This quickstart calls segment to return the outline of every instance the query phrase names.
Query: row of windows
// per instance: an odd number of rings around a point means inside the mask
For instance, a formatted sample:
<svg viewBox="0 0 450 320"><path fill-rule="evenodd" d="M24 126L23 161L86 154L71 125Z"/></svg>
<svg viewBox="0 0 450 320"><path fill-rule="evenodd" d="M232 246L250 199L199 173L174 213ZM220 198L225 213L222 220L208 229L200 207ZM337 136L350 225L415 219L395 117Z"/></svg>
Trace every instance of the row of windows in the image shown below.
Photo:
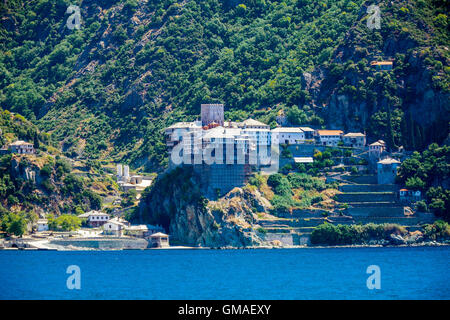
<svg viewBox="0 0 450 320"><path fill-rule="evenodd" d="M91 215L90 220L109 220L109 217L107 216L92 216Z"/></svg>

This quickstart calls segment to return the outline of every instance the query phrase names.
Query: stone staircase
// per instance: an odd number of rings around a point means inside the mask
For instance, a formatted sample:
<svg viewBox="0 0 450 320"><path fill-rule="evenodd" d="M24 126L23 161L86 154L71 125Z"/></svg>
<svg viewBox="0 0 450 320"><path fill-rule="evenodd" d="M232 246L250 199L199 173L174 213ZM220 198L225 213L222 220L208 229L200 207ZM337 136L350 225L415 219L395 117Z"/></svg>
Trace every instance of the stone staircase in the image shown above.
<svg viewBox="0 0 450 320"><path fill-rule="evenodd" d="M430 217L421 217L416 214L412 215L405 215L405 211L404 207L397 198L398 186L393 184L385 184L367 183L374 179L368 176L364 177L360 176L353 179L352 183L342 185L338 188L342 193L337 195L337 201L347 203L349 207L345 211L345 215L353 217L354 223L375 223L379 224L384 223L395 223L407 226L414 226L423 223L427 223L431 221ZM355 184L358 179L364 181L364 183Z"/></svg>

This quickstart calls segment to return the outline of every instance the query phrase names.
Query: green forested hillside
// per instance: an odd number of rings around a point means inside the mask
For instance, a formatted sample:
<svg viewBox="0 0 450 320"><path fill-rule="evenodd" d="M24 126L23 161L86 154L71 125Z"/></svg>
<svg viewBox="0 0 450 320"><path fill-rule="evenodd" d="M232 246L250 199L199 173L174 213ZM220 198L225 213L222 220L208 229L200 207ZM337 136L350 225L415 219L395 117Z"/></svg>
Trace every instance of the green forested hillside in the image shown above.
<svg viewBox="0 0 450 320"><path fill-rule="evenodd" d="M432 142L442 142L448 135L448 125L450 118L450 98L449 37L448 10L445 6L448 1L432 1L410 0L408 1L383 1L379 3L381 13L381 30L369 30L366 25L367 17L363 14L358 17L358 22L354 24L336 50L329 64L319 68L324 74L319 91L315 96L316 104L325 106L321 113L328 124L351 130L364 128L372 141L381 137L392 147L404 146L407 150L423 150ZM377 72L369 63L379 60L393 60L393 70L388 72Z"/></svg>
<svg viewBox="0 0 450 320"><path fill-rule="evenodd" d="M7 147L7 144L13 142L17 140L23 140L32 143L37 147L41 147L47 150L47 145L51 144L52 142L49 135L44 133L39 132L38 128L29 121L19 114L12 113L7 110L2 110L0 107L0 146Z"/></svg>
<svg viewBox="0 0 450 320"><path fill-rule="evenodd" d="M429 142L444 138L449 131L441 122L448 123L448 47L448 19L444 1L379 1L382 12L382 28L368 33L363 27L367 18L366 7L373 2L358 0L289 0L282 2L263 0L183 0L70 1L66 0L12 0L1 3L0 50L0 103L3 108L25 115L60 142L63 151L70 157L110 158L123 161L152 170L160 168L167 162L162 128L180 119L195 119L199 113L200 102L223 102L226 107L226 118L238 120L250 115L274 125L277 114L284 111L295 124L338 126L367 131L373 135L391 138L386 140L393 146L403 144L411 148L421 148ZM377 59L387 55L400 62L392 74L371 73L367 66L372 58ZM71 3L80 6L82 23L79 30L66 28L66 9ZM408 105L428 107L440 122L438 134L429 131L436 126L435 120L416 122L423 110ZM408 78L408 71L425 75L420 78ZM409 101L411 90L419 93L417 99ZM425 88L407 86L419 80ZM345 110L337 101L350 100ZM410 112L411 120L402 124L402 118ZM420 143L402 143L416 138L420 135ZM420 97L431 95L435 98L424 100ZM417 54L410 50L421 48Z"/></svg>
<svg viewBox="0 0 450 320"><path fill-rule="evenodd" d="M33 143L35 148L35 154L21 154L1 153L0 158L0 221L7 212L21 212L27 215L27 221L39 213L49 212L53 214L70 213L75 212L79 213L93 209L100 209L102 204L102 198L115 193L118 187L109 176L97 175L94 168L90 168L92 161L88 161L77 164L77 168L72 167L74 162L62 155L48 134L40 132L30 121L19 115L0 108L0 144L6 147L10 143L17 140L23 140Z"/></svg>

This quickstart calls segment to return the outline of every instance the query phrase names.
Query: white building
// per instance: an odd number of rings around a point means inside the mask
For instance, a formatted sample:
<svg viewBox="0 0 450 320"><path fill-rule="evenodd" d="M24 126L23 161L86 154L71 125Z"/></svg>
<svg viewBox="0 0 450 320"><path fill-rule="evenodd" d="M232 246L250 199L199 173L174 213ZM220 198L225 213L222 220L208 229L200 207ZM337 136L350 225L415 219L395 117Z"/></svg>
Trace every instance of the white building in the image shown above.
<svg viewBox="0 0 450 320"><path fill-rule="evenodd" d="M246 164L250 162L257 165L257 161L261 160L261 163L266 163L267 159L260 160L265 157L270 158L271 133L269 125L253 119L248 119L242 122L223 121L222 111L223 105L202 105L202 121L188 122L180 122L172 125L165 130L167 145L171 154L171 164L199 164L211 162L217 164ZM220 152L224 156L220 160ZM264 152L264 146L268 151ZM229 152L233 149L233 155ZM214 154L210 154L212 149ZM260 156L253 156L257 154Z"/></svg>
<svg viewBox="0 0 450 320"><path fill-rule="evenodd" d="M316 140L317 138L319 144L325 146L337 146L340 141L343 134L343 130L316 130Z"/></svg>
<svg viewBox="0 0 450 320"><path fill-rule="evenodd" d="M280 127L276 128L271 131L272 137L274 143L283 144L297 144L304 143L305 139L305 133L300 128L294 127Z"/></svg>
<svg viewBox="0 0 450 320"><path fill-rule="evenodd" d="M160 248L169 247L169 236L166 234L160 232L150 235L151 247L156 248Z"/></svg>
<svg viewBox="0 0 450 320"><path fill-rule="evenodd" d="M386 149L386 145L384 141L383 140L379 140L369 145L369 154L372 158L373 157L379 158L381 155Z"/></svg>
<svg viewBox="0 0 450 320"><path fill-rule="evenodd" d="M391 158L386 158L377 162L377 176L378 184L394 184L397 175L398 167L400 166L401 162L395 159Z"/></svg>
<svg viewBox="0 0 450 320"><path fill-rule="evenodd" d="M347 133L342 136L342 139L345 146L357 148L362 148L365 146L366 142L366 135L361 133Z"/></svg>
<svg viewBox="0 0 450 320"><path fill-rule="evenodd" d="M132 226L128 226L125 230L125 233L126 235L140 238L144 238L149 235L149 230L147 226L148 225L130 225Z"/></svg>
<svg viewBox="0 0 450 320"><path fill-rule="evenodd" d="M409 190L404 188L399 190L399 197L401 202L416 202L421 200L421 191L419 190Z"/></svg>
<svg viewBox="0 0 450 320"><path fill-rule="evenodd" d="M307 140L313 140L314 138L314 136L315 130L309 127L299 127L304 133L306 141Z"/></svg>
<svg viewBox="0 0 450 320"><path fill-rule="evenodd" d="M257 145L265 145L267 146L271 144L271 133L270 129L264 128L247 128L242 130L242 134L246 135L252 139Z"/></svg>
<svg viewBox="0 0 450 320"><path fill-rule="evenodd" d="M47 231L49 230L48 221L47 219L39 219L37 222L37 230L38 232Z"/></svg>
<svg viewBox="0 0 450 320"><path fill-rule="evenodd" d="M122 234L126 227L123 223L117 220L113 219L112 219L103 224L102 229L103 227L103 232L105 235L109 235L122 236Z"/></svg>
<svg viewBox="0 0 450 320"><path fill-rule="evenodd" d="M92 227L97 227L101 226L107 222L110 218L110 215L105 213L93 210L89 212L82 214L77 217L82 218L86 218L87 220L88 225Z"/></svg>
<svg viewBox="0 0 450 320"><path fill-rule="evenodd" d="M33 145L33 144L25 142L25 141L20 140L14 142L9 145L9 149L10 149L12 153L25 154L34 154L35 152Z"/></svg>
<svg viewBox="0 0 450 320"><path fill-rule="evenodd" d="M183 135L187 132L201 132L202 128L202 124L201 121L196 121L194 122L182 122L176 123L172 125L165 129L166 139L166 143L168 147L173 147L181 141L182 141Z"/></svg>
<svg viewBox="0 0 450 320"><path fill-rule="evenodd" d="M250 118L240 123L240 127L241 127L244 129L269 129L270 131L270 126L266 124L256 120Z"/></svg>

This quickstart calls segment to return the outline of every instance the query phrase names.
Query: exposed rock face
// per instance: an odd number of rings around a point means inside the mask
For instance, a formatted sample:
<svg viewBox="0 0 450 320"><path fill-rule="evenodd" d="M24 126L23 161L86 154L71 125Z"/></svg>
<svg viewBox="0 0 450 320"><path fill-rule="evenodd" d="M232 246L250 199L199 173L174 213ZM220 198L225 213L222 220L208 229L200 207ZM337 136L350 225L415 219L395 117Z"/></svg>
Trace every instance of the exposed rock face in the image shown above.
<svg viewBox="0 0 450 320"><path fill-rule="evenodd" d="M253 195L248 191L238 188L233 189L224 197L216 201L209 202L201 194L200 178L189 168L177 168L156 181L150 191L143 195L138 214L135 218L145 222L162 224L171 237L173 243L193 246L222 247L226 246L241 247L258 245L262 242L252 230L252 225L255 220L253 213L253 203L259 203L259 207L263 209L266 204L262 201L260 195Z"/></svg>
<svg viewBox="0 0 450 320"><path fill-rule="evenodd" d="M326 122L328 127L350 131L367 131L370 140L382 138L392 147L404 146L408 150L422 149L432 142L442 142L448 135L448 123L450 119L449 101L450 97L444 67L449 64L448 47L436 45L434 39L439 36L433 33L433 28L424 21L408 15L397 17L399 25L408 24L408 28L391 27L393 16L404 3L400 2L381 3L380 7L383 13L383 25L381 30L368 30L365 25L366 8L362 8L358 21L348 32L345 38L333 54L331 62L327 67L319 66L310 74L303 74L303 84L312 97L312 102ZM376 60L393 60L393 71L377 71L370 63ZM395 110L398 123L392 129L387 123L394 115ZM417 36L417 29L428 33L427 37ZM378 119L374 120L374 114Z"/></svg>
<svg viewBox="0 0 450 320"><path fill-rule="evenodd" d="M405 244L406 242L406 241L401 235L391 234L390 236L390 240L392 244L401 245L401 244Z"/></svg>

